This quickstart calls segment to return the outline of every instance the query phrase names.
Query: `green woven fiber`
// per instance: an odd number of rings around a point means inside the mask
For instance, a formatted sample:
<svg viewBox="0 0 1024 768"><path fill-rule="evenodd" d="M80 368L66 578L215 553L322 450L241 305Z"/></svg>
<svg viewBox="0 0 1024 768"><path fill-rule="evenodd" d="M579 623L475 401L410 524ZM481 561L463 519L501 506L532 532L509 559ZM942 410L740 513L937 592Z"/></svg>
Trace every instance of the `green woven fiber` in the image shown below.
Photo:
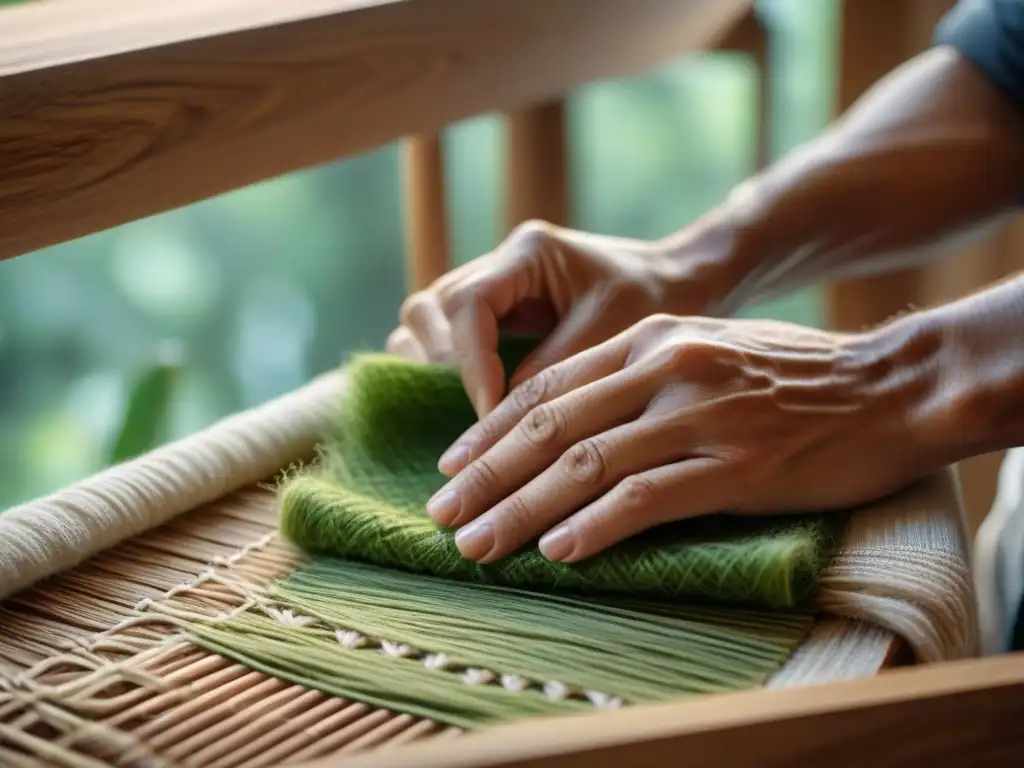
<svg viewBox="0 0 1024 768"><path fill-rule="evenodd" d="M474 413L457 373L445 367L412 362L385 355L371 354L355 357L347 366L349 387L319 470L294 477L283 486L281 530L304 550L453 579L530 588L610 592L677 598L685 596L771 607L797 607L814 588L833 544L833 518L817 515L753 518L719 515L659 527L576 565L552 563L540 554L534 543L500 562L482 566L459 556L452 531L438 526L425 515L424 504L446 480L435 468L440 454L474 421ZM506 341L503 353L510 371L529 348L528 340Z"/></svg>
<svg viewBox="0 0 1024 768"><path fill-rule="evenodd" d="M424 513L425 502L446 480L435 468L439 455L475 418L457 374L443 367L413 363L382 355L363 355L348 364L349 386L320 465L289 480L282 488L282 531L314 556L286 578L257 591L261 603L227 620L191 620L188 632L194 643L265 673L334 695L470 729L525 716L587 711L609 696L626 705L759 687L788 660L812 626L813 613L799 604L812 588L828 556L831 532L825 517L756 520L721 516L661 527L577 565L552 564L537 552L535 543L498 563L482 567L459 556L452 531L436 526ZM502 349L509 371L531 346L527 341L511 340ZM466 678L472 671L490 673L483 683Z"/></svg>
<svg viewBox="0 0 1024 768"><path fill-rule="evenodd" d="M814 617L809 612L647 602L625 597L582 597L455 581L338 558L314 557L311 563L259 592L272 608L268 612L255 607L226 621L191 621L191 641L248 667L332 695L471 729L526 716L581 712L594 708L586 693L596 691L630 705L760 687L783 664L806 636ZM463 675L470 669L492 671L490 684L468 684ZM408 654L397 655L382 652L380 639L407 646ZM548 695L545 684L556 680L571 691L568 697ZM516 689L505 686L501 677L511 675L522 681ZM355 644L343 642L355 632L365 641ZM444 665L426 663L432 657L444 656Z"/></svg>

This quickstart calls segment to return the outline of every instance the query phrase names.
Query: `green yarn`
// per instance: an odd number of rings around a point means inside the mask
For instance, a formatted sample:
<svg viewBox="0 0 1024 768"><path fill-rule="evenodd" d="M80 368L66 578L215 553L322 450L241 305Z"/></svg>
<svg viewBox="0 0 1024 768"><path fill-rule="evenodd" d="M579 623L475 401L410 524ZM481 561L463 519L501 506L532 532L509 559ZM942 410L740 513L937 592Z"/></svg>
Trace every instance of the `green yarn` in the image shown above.
<svg viewBox="0 0 1024 768"><path fill-rule="evenodd" d="M832 541L829 520L816 516L758 519L717 516L660 527L577 565L554 564L541 556L533 544L498 563L482 566L459 556L452 532L433 523L424 512L425 502L446 480L436 469L437 458L475 419L457 373L443 367L409 362L383 355L363 355L348 364L348 389L319 466L290 479L282 488L281 531L313 555L310 563L258 592L258 604L227 620L190 620L189 634L194 643L265 673L333 695L469 729L525 716L580 712L612 702L631 704L760 687L784 664L810 631L814 614L799 606L815 585ZM512 370L532 345L516 339L505 344L506 370Z"/></svg>
<svg viewBox="0 0 1024 768"><path fill-rule="evenodd" d="M588 693L597 692L633 705L761 686L783 664L807 634L812 620L810 613L652 603L625 597L597 599L454 581L335 558L314 558L313 562L261 592L272 610L252 609L225 622L193 622L189 635L196 644L264 673L334 695L468 729L527 716L565 714L594 709ZM494 674L489 684L467 684L466 670L486 670ZM382 652L381 639L404 647L402 656ZM569 696L552 697L544 684L560 682ZM502 676L516 676L522 689L503 686ZM288 621L280 620L284 605L291 613Z"/></svg>
<svg viewBox="0 0 1024 768"><path fill-rule="evenodd" d="M281 530L303 549L451 579L531 588L624 593L675 598L688 597L775 607L796 607L811 593L827 560L833 538L832 521L821 515L752 518L718 515L661 526L576 565L553 563L542 556L533 544L495 564L480 565L461 557L454 543L454 532L436 525L424 513L424 504L446 481L436 468L437 457L475 420L474 412L456 372L445 367L412 362L385 355L372 354L356 357L347 365L348 388L320 469L291 479L282 489ZM506 370L512 371L531 346L528 340L505 341Z"/></svg>

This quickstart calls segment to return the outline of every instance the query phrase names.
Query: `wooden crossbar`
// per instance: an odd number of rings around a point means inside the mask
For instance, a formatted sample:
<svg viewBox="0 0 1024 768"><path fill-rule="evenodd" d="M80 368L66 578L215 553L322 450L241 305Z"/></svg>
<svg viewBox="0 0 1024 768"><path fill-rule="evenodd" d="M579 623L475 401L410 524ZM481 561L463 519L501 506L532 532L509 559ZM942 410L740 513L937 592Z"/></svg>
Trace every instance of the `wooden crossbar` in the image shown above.
<svg viewBox="0 0 1024 768"><path fill-rule="evenodd" d="M703 700L633 708L621 711L522 722L460 739L457 750L449 744L427 744L396 749L349 760L327 759L308 764L306 768L397 768L413 764L422 768L600 768L625 765L685 765L689 768L715 768L825 764L834 767L946 765L997 766L1021 765L1024 757L1024 653L1004 657L890 671L876 678L778 691L756 691L721 695Z"/></svg>
<svg viewBox="0 0 1024 768"><path fill-rule="evenodd" d="M428 133L462 118L552 99L585 82L642 72L668 58L712 44L748 6L747 0L407 0L235 0L213 3L197 0L155 3L126 0L43 0L0 12L0 260L190 203L258 181L376 147L403 136Z"/></svg>

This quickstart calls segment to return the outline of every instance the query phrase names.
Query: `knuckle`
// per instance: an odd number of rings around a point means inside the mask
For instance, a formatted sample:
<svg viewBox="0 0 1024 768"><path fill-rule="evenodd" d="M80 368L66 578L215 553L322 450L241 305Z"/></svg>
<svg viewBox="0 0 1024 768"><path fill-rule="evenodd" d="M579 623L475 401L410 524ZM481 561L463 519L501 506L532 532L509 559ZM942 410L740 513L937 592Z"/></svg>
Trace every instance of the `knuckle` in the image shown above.
<svg viewBox="0 0 1024 768"><path fill-rule="evenodd" d="M509 242L513 244L518 248L528 251L541 250L554 239L554 226L545 221L537 219L525 221L517 226L509 236Z"/></svg>
<svg viewBox="0 0 1024 768"><path fill-rule="evenodd" d="M665 313L656 313L647 316L636 325L637 330L646 336L660 333L668 329L677 327L679 323L679 318L675 316Z"/></svg>
<svg viewBox="0 0 1024 768"><path fill-rule="evenodd" d="M463 283L442 291L439 297L439 303L442 310L446 315L450 317L472 302L474 294L472 284L467 284Z"/></svg>
<svg viewBox="0 0 1024 768"><path fill-rule="evenodd" d="M593 438L576 444L563 455L563 466L569 478L580 485L589 486L599 485L607 475L607 466L605 457L599 443Z"/></svg>
<svg viewBox="0 0 1024 768"><path fill-rule="evenodd" d="M694 356L694 345L685 342L669 344L657 353L654 362L657 368L666 372L675 372L686 369Z"/></svg>
<svg viewBox="0 0 1024 768"><path fill-rule="evenodd" d="M565 431L565 418L562 409L550 404L537 406L529 413L521 423L521 432L527 443L538 448L550 446L558 441Z"/></svg>
<svg viewBox="0 0 1024 768"><path fill-rule="evenodd" d="M502 516L508 523L508 527L514 530L519 529L528 529L531 525L534 516L525 501L519 495L513 495L507 499L503 505Z"/></svg>
<svg viewBox="0 0 1024 768"><path fill-rule="evenodd" d="M636 475L632 475L621 481L616 492L617 501L616 505L619 510L627 514L642 514L653 509L656 497L656 493L653 484L649 479Z"/></svg>
<svg viewBox="0 0 1024 768"><path fill-rule="evenodd" d="M483 496L487 496L499 487L500 480L494 468L486 458L480 458L470 464L466 471L465 488L471 492Z"/></svg>
<svg viewBox="0 0 1024 768"><path fill-rule="evenodd" d="M549 369L529 378L513 390L511 394L512 402L520 409L526 411L534 409L544 401L547 394L552 388L554 374Z"/></svg>
<svg viewBox="0 0 1024 768"><path fill-rule="evenodd" d="M409 296L401 305L399 314L400 322L404 325L414 324L419 316L420 318L426 310L430 300L428 294L424 291L419 291Z"/></svg>

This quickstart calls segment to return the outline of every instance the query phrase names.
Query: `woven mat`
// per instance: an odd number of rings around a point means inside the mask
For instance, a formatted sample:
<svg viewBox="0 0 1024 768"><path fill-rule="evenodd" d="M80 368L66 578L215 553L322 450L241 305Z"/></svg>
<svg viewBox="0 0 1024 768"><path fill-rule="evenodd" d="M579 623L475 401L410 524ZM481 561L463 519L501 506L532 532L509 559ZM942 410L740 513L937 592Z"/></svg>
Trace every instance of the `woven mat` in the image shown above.
<svg viewBox="0 0 1024 768"><path fill-rule="evenodd" d="M311 457L318 434L345 384L342 376L330 375L295 393L39 501L0 515L0 680L0 764L91 766L104 765L275 765L417 739L457 737L459 730L318 693L271 678L190 645L180 631L179 617L226 615L247 605L248 585L262 585L291 571L300 555L275 536L277 513L274 494L254 486L284 466ZM815 598L823 614L807 642L768 684L782 686L872 674L882 665L894 632L906 641L921 663L972 655L976 645L976 623L957 488L951 473L941 473L890 499L857 512ZM79 536L75 550L47 560L48 545Z"/></svg>

